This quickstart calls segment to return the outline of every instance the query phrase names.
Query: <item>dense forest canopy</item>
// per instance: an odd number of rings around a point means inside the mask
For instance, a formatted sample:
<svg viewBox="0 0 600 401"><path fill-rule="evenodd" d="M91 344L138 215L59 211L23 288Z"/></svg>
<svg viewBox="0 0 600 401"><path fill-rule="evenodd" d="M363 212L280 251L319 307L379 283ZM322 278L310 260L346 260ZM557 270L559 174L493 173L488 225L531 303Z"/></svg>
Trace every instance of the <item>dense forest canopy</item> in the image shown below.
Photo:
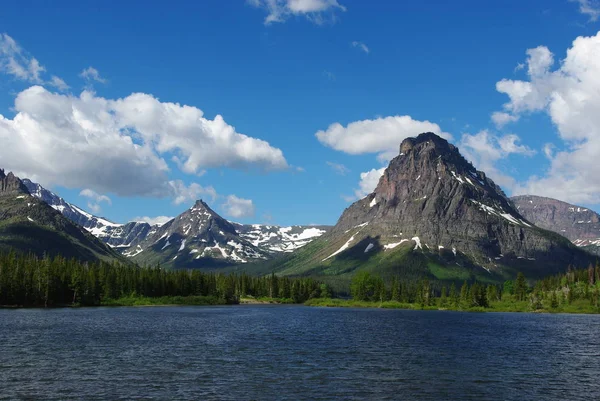
<svg viewBox="0 0 600 401"><path fill-rule="evenodd" d="M192 296L214 297L215 303L237 303L242 296L278 298L289 299L299 304L312 297L331 296L329 288L311 278L298 278L278 277L273 274L263 277L255 277L244 274L234 274L204 273L198 270L166 270L159 266L144 268L129 264L100 262L90 263L59 257L52 258L48 257L41 258L31 255L24 256L13 252L6 254L0 254L0 305L30 306L101 305L108 300L126 297L148 297L153 298L169 296L185 297Z"/></svg>

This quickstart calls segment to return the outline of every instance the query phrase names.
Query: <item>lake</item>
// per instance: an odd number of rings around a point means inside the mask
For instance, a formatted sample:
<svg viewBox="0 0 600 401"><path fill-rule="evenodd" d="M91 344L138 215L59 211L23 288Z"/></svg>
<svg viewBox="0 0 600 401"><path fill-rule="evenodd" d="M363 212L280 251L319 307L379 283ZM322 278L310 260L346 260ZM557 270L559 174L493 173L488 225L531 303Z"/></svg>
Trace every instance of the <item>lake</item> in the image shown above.
<svg viewBox="0 0 600 401"><path fill-rule="evenodd" d="M217 307L169 307L0 310L0 399L47 400L129 400L204 400L221 399L244 400L354 399L393 400L600 400L600 316L351 309L244 305Z"/></svg>

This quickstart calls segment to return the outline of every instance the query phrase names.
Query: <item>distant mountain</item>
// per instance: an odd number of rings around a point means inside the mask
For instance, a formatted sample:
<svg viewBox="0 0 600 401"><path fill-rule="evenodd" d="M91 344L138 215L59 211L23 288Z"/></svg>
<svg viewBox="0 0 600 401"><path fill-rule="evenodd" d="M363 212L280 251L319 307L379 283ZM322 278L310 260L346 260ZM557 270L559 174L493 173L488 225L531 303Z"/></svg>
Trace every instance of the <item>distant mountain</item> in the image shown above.
<svg viewBox="0 0 600 401"><path fill-rule="evenodd" d="M571 204L555 199L530 195L512 197L511 200L522 215L539 227L556 232L566 237L576 245L584 248L589 251L600 254L600 215L593 211L583 207Z"/></svg>
<svg viewBox="0 0 600 401"><path fill-rule="evenodd" d="M125 224L118 224L101 217L95 216L68 202L56 194L25 178L23 182L32 195L45 202L71 220L127 257L145 263L162 263L167 266L182 267L217 266L242 263L255 260L268 258L279 253L292 252L325 233L330 226L295 226L285 227L255 224L247 225L229 222L218 215L203 202L199 200L192 208L163 225L151 225L145 222L129 222ZM172 243L176 237L181 236L180 243L187 237L203 239L207 242L190 250L191 254L186 257L179 255L184 249L173 254L172 249L155 249L154 244L162 241L165 232L175 235L168 241ZM213 220L221 227L210 239L204 231L207 225L211 225ZM192 211L198 214L194 224L179 231L179 221L194 218ZM206 249L209 238L212 242L214 250ZM218 231L229 232L230 236L221 237ZM194 239L185 239L188 246L194 243ZM237 250L227 242L239 244ZM224 250L215 252L215 246ZM204 255L198 255L200 249Z"/></svg>
<svg viewBox="0 0 600 401"><path fill-rule="evenodd" d="M45 254L62 256L87 261L121 259L122 257L113 251L98 239L86 232L59 213L43 201L31 195L26 185L17 177L10 173L6 175L4 170L0 170L0 250L5 251L13 250L25 253L33 253L41 256Z"/></svg>
<svg viewBox="0 0 600 401"><path fill-rule="evenodd" d="M143 241L134 247L128 249L124 254L141 263L155 264L159 263L171 267L183 267L187 268L202 267L211 267L244 263L259 259L268 259L270 254L243 238L238 234L234 225L217 214L203 201L199 200L189 209L160 227Z"/></svg>
<svg viewBox="0 0 600 401"><path fill-rule="evenodd" d="M114 223L104 218L95 216L85 211L77 206L67 202L61 197L28 179L22 181L32 195L42 200L69 219L82 227L95 236L111 246L121 249L125 249L135 245L144 240L153 228L150 224L143 222L130 222L126 224L120 224Z"/></svg>
<svg viewBox="0 0 600 401"><path fill-rule="evenodd" d="M390 162L373 193L359 200L346 209L333 229L276 264L264 266L281 274L344 278L348 279L358 270L367 270L386 275L398 275L415 278L424 276L444 280L461 280L473 278L483 281L501 281L522 271L530 278L565 270L569 264L586 267L592 256L575 246L562 236L536 227L519 213L498 186L482 172L477 170L463 158L456 147L433 133L424 133L415 138L408 138L401 143L399 155Z"/></svg>
<svg viewBox="0 0 600 401"><path fill-rule="evenodd" d="M273 225L264 225L256 224L244 225L237 223L233 223L234 227L241 237L250 242L255 246L273 254L282 253L288 253L292 252L324 234L332 227L330 226L289 226L285 227Z"/></svg>

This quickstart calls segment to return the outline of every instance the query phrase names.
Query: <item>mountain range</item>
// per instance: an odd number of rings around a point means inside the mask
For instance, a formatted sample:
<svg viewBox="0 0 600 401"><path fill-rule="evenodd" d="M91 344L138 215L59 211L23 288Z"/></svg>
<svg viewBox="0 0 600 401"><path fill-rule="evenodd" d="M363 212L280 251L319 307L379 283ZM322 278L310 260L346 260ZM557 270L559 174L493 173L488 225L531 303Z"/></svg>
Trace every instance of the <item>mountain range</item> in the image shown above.
<svg viewBox="0 0 600 401"><path fill-rule="evenodd" d="M49 247L51 253L60 248L66 255L88 260L112 258L126 259L142 265L159 264L169 268L235 268L258 274L306 275L347 280L358 270L369 270L385 275L416 277L428 276L439 280L477 279L481 281L498 282L523 270L531 278L566 270L568 265L585 266L595 258L585 250L600 250L600 216L593 211L556 200L532 196L520 196L509 199L492 180L465 160L456 147L434 133L425 133L401 142L398 156L391 160L373 192L349 206L342 214L335 226L306 226L244 225L224 219L201 200L178 216L161 225L135 221L119 224L89 213L29 179L20 180L12 174L1 174L2 186L0 194L0 247L43 253L46 239L60 234L61 246Z"/></svg>
<svg viewBox="0 0 600 401"><path fill-rule="evenodd" d="M27 179L22 180L31 194L43 201L134 262L145 264L159 263L168 267L210 268L270 259L278 254L291 252L305 245L313 239L325 233L331 227L325 226L293 226L285 227L258 224L246 225L227 221L216 213L202 200L197 201L191 208L164 224L158 225L135 221L124 224L119 224L91 214L79 207L67 202L62 197Z"/></svg>

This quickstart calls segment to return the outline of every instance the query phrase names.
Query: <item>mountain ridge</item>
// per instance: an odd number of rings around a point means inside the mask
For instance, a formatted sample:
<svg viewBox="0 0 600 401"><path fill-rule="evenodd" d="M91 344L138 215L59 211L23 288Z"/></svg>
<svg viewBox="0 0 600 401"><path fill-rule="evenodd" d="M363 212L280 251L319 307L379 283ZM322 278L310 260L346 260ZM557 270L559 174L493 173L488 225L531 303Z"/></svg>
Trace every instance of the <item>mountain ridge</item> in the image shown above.
<svg viewBox="0 0 600 401"><path fill-rule="evenodd" d="M7 175L4 170L0 170L0 248L4 251L14 250L25 253L33 253L39 256L45 255L71 257L84 261L107 260L123 260L121 256L114 252L95 237L85 231L41 200L31 195L26 185L10 171Z"/></svg>
<svg viewBox="0 0 600 401"><path fill-rule="evenodd" d="M184 268L184 261L188 261L191 267L197 266L196 258L190 262L187 258L172 259L177 255L163 258L159 255L163 249L152 249L152 256L141 255L145 248L151 248L154 243L160 239L155 234L165 232L161 228L166 225L170 228L181 215L177 216L165 223L152 225L146 222L134 221L123 224L113 222L105 218L95 216L81 208L68 202L53 192L25 178L24 183L30 192L36 197L44 201L75 223L79 224L89 232L125 256L141 263L160 262L168 266L176 265ZM239 236L239 243L244 242L244 246L256 247L250 254L261 255L266 258L282 253L289 253L309 242L327 231L328 226L290 226L286 227L267 224L242 224L225 220L215 212L204 201L200 200L189 209L200 208L206 209L206 216L217 216L230 233L234 230ZM207 266L215 265L219 266L234 263L245 263L249 260L240 257L227 246L226 242L222 244L215 242L214 245L224 249L228 256L229 262L221 260L215 261L204 260ZM219 251L215 256L218 260L224 254ZM179 259L178 264L173 262Z"/></svg>
<svg viewBox="0 0 600 401"><path fill-rule="evenodd" d="M581 247L600 255L600 214L590 209L552 198L532 195L511 196L511 200L522 214L538 226L555 232L566 237L577 246Z"/></svg>

